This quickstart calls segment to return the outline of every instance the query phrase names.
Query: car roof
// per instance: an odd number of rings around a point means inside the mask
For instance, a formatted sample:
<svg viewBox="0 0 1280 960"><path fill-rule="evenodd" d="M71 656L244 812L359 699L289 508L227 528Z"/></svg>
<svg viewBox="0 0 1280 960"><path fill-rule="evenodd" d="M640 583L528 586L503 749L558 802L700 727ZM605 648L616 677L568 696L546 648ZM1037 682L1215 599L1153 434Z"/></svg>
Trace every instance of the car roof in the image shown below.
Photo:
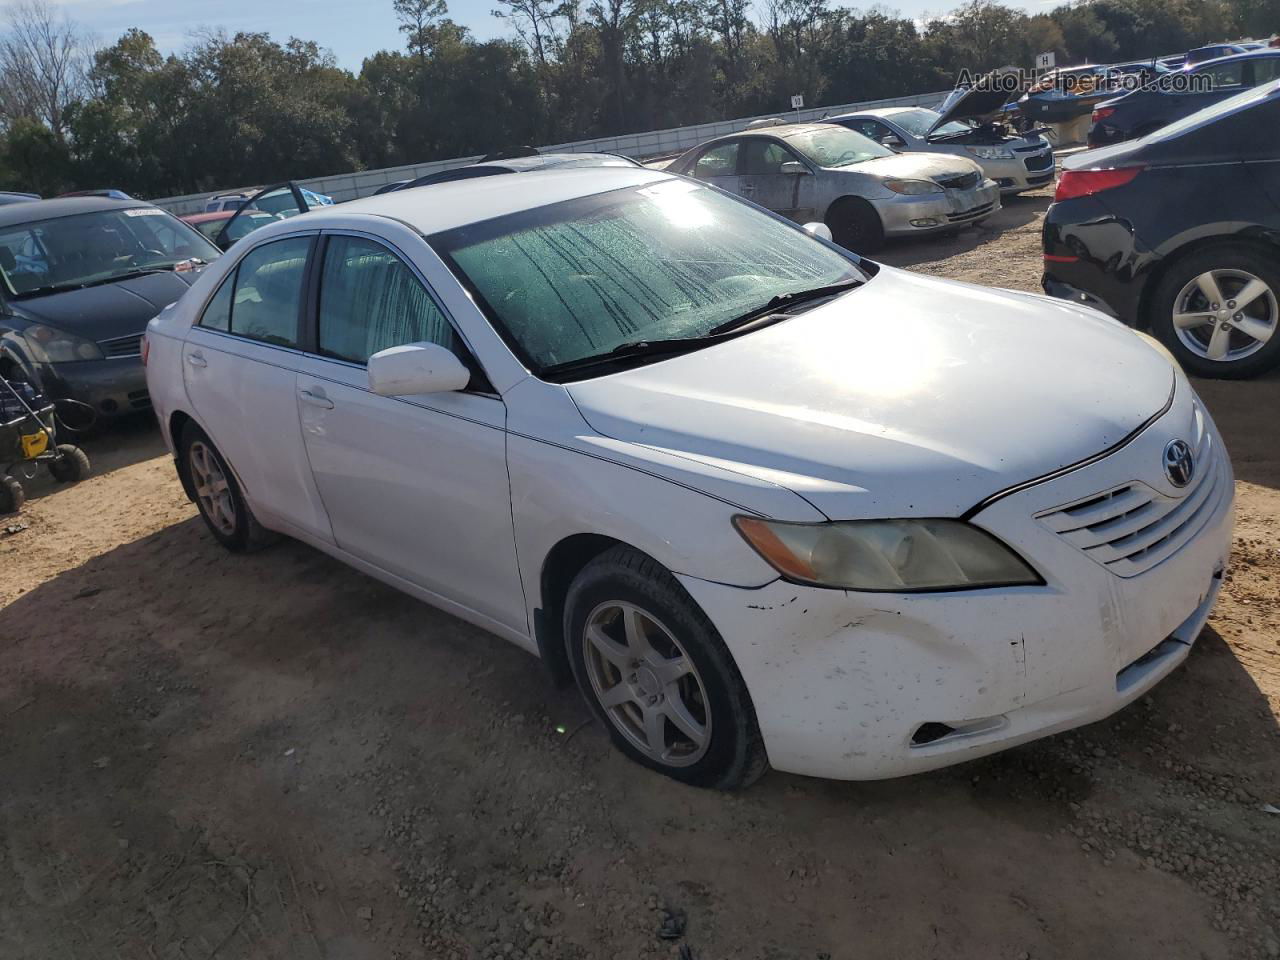
<svg viewBox="0 0 1280 960"><path fill-rule="evenodd" d="M105 197L94 196L90 197L71 197L36 200L0 206L0 228L22 223L45 220L101 211L118 210L153 206L143 201L135 200L121 200Z"/></svg>
<svg viewBox="0 0 1280 960"><path fill-rule="evenodd" d="M1186 68L1187 72L1194 72L1214 67L1226 61L1237 62L1258 59L1272 59L1280 57L1280 48L1262 48L1215 58L1191 65Z"/></svg>
<svg viewBox="0 0 1280 960"><path fill-rule="evenodd" d="M324 208L265 227L262 232L287 232L303 222L319 225L328 219L339 219L355 214L382 216L402 222L427 235L555 203L624 188L656 183L672 179L671 175L639 167L603 166L547 170L535 179L503 176L472 178L433 185L431 190L406 190L371 196Z"/></svg>

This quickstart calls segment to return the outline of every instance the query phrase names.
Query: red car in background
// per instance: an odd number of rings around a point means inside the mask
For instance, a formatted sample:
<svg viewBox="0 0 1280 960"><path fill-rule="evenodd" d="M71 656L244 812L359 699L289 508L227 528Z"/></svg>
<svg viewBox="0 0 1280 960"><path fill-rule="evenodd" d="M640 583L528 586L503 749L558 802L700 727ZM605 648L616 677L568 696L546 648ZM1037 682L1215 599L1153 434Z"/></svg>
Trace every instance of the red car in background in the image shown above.
<svg viewBox="0 0 1280 960"><path fill-rule="evenodd" d="M224 250L230 247L235 241L261 227L282 218L266 211L247 210L229 227L225 237L221 237L222 232L238 211L233 209L213 212L191 214L180 218Z"/></svg>

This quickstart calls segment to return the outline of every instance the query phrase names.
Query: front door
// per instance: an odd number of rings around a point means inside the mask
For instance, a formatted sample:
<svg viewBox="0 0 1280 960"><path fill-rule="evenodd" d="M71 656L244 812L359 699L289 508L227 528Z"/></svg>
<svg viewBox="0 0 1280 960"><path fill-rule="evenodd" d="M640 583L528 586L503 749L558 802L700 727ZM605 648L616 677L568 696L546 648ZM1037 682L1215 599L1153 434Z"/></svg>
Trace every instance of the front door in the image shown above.
<svg viewBox="0 0 1280 960"><path fill-rule="evenodd" d="M794 152L778 141L760 138L745 140L739 168L740 172L738 192L744 197L768 209L798 222L806 222L816 219L814 205L814 177L807 166ZM787 172L783 172L783 164L792 163ZM793 172L797 163L804 172Z"/></svg>
<svg viewBox="0 0 1280 960"><path fill-rule="evenodd" d="M516 559L506 458L505 407L501 398L489 392L467 348L418 275L400 254L380 241L364 235L334 233L325 237L319 288L315 350L298 380L297 405L313 475L332 523L335 542L343 550L417 586L524 634L529 629ZM365 364L374 352L412 342L433 342L448 347L475 371L469 390L414 397L381 397L369 391Z"/></svg>

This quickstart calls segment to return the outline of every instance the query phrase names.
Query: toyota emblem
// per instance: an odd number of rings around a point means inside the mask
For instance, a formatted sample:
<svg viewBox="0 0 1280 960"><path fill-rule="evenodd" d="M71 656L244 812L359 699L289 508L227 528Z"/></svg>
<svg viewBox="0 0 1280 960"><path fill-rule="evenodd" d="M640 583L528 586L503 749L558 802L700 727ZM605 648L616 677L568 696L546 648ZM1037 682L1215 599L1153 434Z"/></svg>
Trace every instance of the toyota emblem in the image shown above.
<svg viewBox="0 0 1280 960"><path fill-rule="evenodd" d="M1164 449L1163 459L1164 471L1170 483L1179 488L1185 487L1190 483L1193 476L1195 467L1193 453L1188 443L1181 439L1176 439L1169 442Z"/></svg>

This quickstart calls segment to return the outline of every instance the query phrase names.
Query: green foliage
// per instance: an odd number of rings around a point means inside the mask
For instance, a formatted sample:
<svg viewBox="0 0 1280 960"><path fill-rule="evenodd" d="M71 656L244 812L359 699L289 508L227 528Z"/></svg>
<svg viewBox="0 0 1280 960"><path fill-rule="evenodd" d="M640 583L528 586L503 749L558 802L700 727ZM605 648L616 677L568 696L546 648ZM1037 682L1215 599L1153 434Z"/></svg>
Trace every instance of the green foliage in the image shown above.
<svg viewBox="0 0 1280 960"><path fill-rule="evenodd" d="M169 195L478 154L516 145L550 143L786 110L791 94L803 94L807 104L844 103L947 88L960 71L1029 65L1036 52L1054 51L1060 63L1115 61L1181 52L1202 43L1250 33L1265 35L1280 22L1280 0L1081 0L1035 16L992 0L968 0L950 14L919 22L884 8L853 9L825 0L645 0L492 0L517 39L478 41L449 17L445 0L392 0L406 50L375 52L354 76L314 43L293 38L282 44L260 33L202 34L180 55L162 56L149 35L135 28L93 55L87 69L75 74L75 27L39 3L21 9L60 28L72 87L42 93L26 46L0 38L0 179L7 188L54 192L72 187L117 187L142 196Z"/></svg>

